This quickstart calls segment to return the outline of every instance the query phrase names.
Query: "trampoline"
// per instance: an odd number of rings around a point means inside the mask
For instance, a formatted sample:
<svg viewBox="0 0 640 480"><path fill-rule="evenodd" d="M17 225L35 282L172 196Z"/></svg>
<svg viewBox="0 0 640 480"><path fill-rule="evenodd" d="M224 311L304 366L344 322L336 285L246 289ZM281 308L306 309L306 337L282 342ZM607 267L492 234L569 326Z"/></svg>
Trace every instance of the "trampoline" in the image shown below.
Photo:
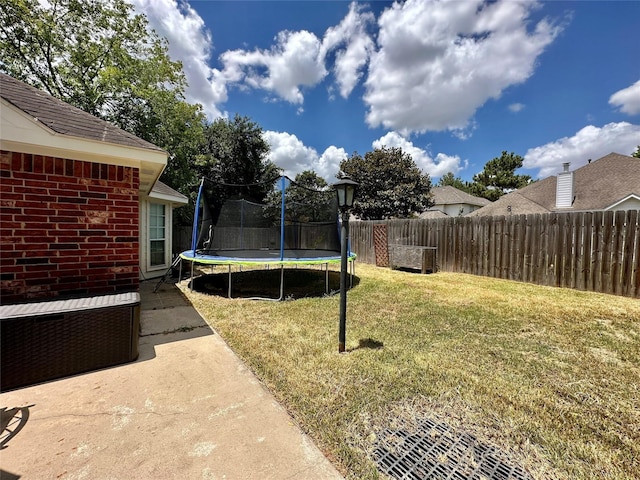
<svg viewBox="0 0 640 480"><path fill-rule="evenodd" d="M284 267L295 265L319 265L326 270L325 293L329 293L329 264L341 264L340 226L335 192L329 189L319 190L298 184L284 175L265 182L245 185L214 182L204 178L201 182L196 203L192 235L191 249L180 253L179 259L191 262L191 289L193 285L195 265L228 266L228 297L232 299L232 266L251 266L280 267L280 297L260 299L282 300L284 296ZM347 259L353 277L356 256L347 244ZM180 279L182 274L182 261L180 267Z"/></svg>

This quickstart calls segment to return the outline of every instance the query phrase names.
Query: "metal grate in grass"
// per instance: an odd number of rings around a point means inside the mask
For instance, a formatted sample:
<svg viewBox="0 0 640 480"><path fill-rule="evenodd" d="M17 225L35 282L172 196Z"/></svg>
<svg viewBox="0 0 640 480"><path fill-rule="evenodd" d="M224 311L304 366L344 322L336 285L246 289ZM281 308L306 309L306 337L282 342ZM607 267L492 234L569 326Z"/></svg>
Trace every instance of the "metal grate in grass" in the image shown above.
<svg viewBox="0 0 640 480"><path fill-rule="evenodd" d="M384 429L379 436L373 453L374 459L381 471L395 479L411 480L434 479L479 480L532 480L531 476L521 467L510 464L506 459L506 455L494 447L481 443L471 434L457 432L447 425L428 419L418 424L415 428Z"/></svg>

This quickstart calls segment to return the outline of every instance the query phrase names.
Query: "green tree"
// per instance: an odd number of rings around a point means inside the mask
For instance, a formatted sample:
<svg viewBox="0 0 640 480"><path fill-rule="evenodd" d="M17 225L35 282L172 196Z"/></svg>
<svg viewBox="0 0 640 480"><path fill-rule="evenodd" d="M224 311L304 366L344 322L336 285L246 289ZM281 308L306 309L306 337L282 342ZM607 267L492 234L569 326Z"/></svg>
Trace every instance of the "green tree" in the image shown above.
<svg viewBox="0 0 640 480"><path fill-rule="evenodd" d="M180 63L171 61L168 55L166 42L149 29L144 15L134 14L133 7L124 0L51 0L48 7L35 0L4 0L0 15L0 53L2 60L0 68L10 75L43 90L93 115L110 120L127 130L129 118L123 115L128 108L135 108L140 99L145 99L145 91L162 89L183 92L185 80Z"/></svg>
<svg viewBox="0 0 640 480"><path fill-rule="evenodd" d="M205 118L200 105L189 105L184 98L186 83L181 63L170 60L166 41L149 29L146 17L135 13L132 6L124 0L50 0L46 5L37 0L3 0L0 12L0 70L7 73L89 113L106 120L168 151L170 160L162 179L178 190L187 194L195 178L189 165L203 147Z"/></svg>
<svg viewBox="0 0 640 480"><path fill-rule="evenodd" d="M487 162L482 172L474 175L471 187L471 194L494 201L510 191L521 188L529 184L532 180L529 175L521 175L515 174L515 170L522 167L524 159L520 155L503 151L500 157L497 157Z"/></svg>
<svg viewBox="0 0 640 480"><path fill-rule="evenodd" d="M640 158L640 145L639 145L634 153L631 154L631 156L638 158Z"/></svg>
<svg viewBox="0 0 640 480"><path fill-rule="evenodd" d="M423 174L408 153L403 152L401 148L392 148L382 147L366 153L364 157L356 153L349 158L342 161L340 165L341 171L359 183L356 200L353 210L355 216L364 219L406 218L426 210L433 205L430 194L431 186L431 180L428 174Z"/></svg>
<svg viewBox="0 0 640 480"><path fill-rule="evenodd" d="M273 182L279 174L279 170L273 162L268 159L269 146L262 136L263 130L259 125L245 116L236 115L233 120L221 118L216 120L205 128L206 143L203 155L199 156L196 162L196 172L199 177L204 177L217 182L232 184L247 185L245 193L256 201L263 201L273 187Z"/></svg>
<svg viewBox="0 0 640 480"><path fill-rule="evenodd" d="M471 193L471 187L470 183L462 180L459 176L455 176L452 172L448 172L441 177L438 183L438 186L451 186L467 193Z"/></svg>
<svg viewBox="0 0 640 480"><path fill-rule="evenodd" d="M328 183L313 170L306 170L297 174L294 180L288 184L285 190L285 221L290 222L296 221L303 222L325 222L336 221L336 214L335 210L336 196L334 191L328 188ZM267 206L269 218L280 218L282 193L279 189L275 189L268 195Z"/></svg>

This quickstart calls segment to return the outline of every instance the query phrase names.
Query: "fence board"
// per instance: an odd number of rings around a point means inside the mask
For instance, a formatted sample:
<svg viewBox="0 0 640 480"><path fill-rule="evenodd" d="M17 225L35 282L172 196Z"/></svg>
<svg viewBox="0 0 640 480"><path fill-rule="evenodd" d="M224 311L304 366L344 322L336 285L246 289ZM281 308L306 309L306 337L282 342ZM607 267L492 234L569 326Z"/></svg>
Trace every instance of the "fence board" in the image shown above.
<svg viewBox="0 0 640 480"><path fill-rule="evenodd" d="M611 269L612 281L612 289L611 293L620 295L622 286L621 281L622 266L624 251L624 232L626 227L625 216L626 216L624 211L616 211L614 215L614 225L612 243L612 265Z"/></svg>
<svg viewBox="0 0 640 480"><path fill-rule="evenodd" d="M502 248L504 221L504 216L500 216L495 218L494 225L493 239L494 245L494 255L492 267L492 276L496 278L501 278L502 258Z"/></svg>
<svg viewBox="0 0 640 480"><path fill-rule="evenodd" d="M507 252L505 269L506 269L504 278L511 280L516 280L515 276L516 274L516 265L515 254L516 254L515 229L514 216L510 215L505 217L506 233L505 239L507 243Z"/></svg>
<svg viewBox="0 0 640 480"><path fill-rule="evenodd" d="M613 236L612 226L613 220L613 212L604 212L603 219L603 225L602 264L602 291L605 293L612 293L612 282L611 267L612 269L611 259Z"/></svg>
<svg viewBox="0 0 640 480"><path fill-rule="evenodd" d="M636 235L638 218L639 211L627 211L626 225L623 250L624 256L622 267L621 290L621 295L633 296L633 265L634 257L640 256L638 252L640 249L640 243Z"/></svg>
<svg viewBox="0 0 640 480"><path fill-rule="evenodd" d="M544 248L545 254L544 277L543 282L547 285L551 285L555 286L555 267L557 262L556 259L556 244L555 240L557 228L557 214L551 214L549 220L545 234L545 244Z"/></svg>
<svg viewBox="0 0 640 480"><path fill-rule="evenodd" d="M590 212L586 212L583 217L582 251L581 274L581 281L580 288L583 290L589 290L592 283L593 270L592 265L592 243L593 221L593 214Z"/></svg>
<svg viewBox="0 0 640 480"><path fill-rule="evenodd" d="M515 228L516 244L516 263L517 261L516 270L517 274L515 279L519 281L524 281L525 273L525 258L526 252L525 248L526 244L526 217L522 216L518 216L516 222Z"/></svg>
<svg viewBox="0 0 640 480"><path fill-rule="evenodd" d="M489 228L488 217L480 217L479 222L481 241L478 254L480 258L479 274L484 276L488 275L488 257L489 235Z"/></svg>
<svg viewBox="0 0 640 480"><path fill-rule="evenodd" d="M564 228L561 228L562 238L561 252L562 258L562 270L560 271L561 279L560 286L567 288L572 288L572 254L573 244L572 240L573 234L573 225L572 218L567 214L563 214Z"/></svg>
<svg viewBox="0 0 640 480"><path fill-rule="evenodd" d="M530 221L528 246L529 256L528 273L527 278L523 281L534 283L538 283L537 273L539 272L540 266L540 219L540 215L527 215L526 218L529 223Z"/></svg>
<svg viewBox="0 0 640 480"><path fill-rule="evenodd" d="M632 292L631 296L638 298L640 297L640 212L636 212L635 233L635 241L633 251L634 258L633 263L633 269L632 276L633 280L631 288Z"/></svg>

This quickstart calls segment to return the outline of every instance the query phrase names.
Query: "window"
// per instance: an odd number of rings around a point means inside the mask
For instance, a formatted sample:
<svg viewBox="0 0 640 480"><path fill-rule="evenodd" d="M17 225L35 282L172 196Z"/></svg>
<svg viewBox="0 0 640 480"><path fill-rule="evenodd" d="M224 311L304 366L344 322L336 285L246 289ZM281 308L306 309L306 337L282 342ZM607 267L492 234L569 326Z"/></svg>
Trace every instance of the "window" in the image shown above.
<svg viewBox="0 0 640 480"><path fill-rule="evenodd" d="M149 213L149 245L150 267L166 265L165 257L166 233L166 225L165 206L164 204L151 203Z"/></svg>

